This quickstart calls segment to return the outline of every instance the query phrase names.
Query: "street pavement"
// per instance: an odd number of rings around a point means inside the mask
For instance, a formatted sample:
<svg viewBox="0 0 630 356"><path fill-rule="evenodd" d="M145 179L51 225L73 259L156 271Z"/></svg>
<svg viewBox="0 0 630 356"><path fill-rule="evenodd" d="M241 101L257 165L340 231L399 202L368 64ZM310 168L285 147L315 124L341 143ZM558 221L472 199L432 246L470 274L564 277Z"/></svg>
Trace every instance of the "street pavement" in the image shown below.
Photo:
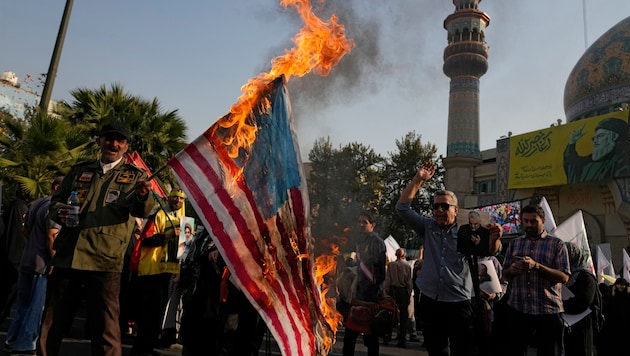
<svg viewBox="0 0 630 356"><path fill-rule="evenodd" d="M85 356L90 355L90 341L85 338L85 312L84 308L79 308L77 315L67 337L63 341L60 355ZM428 356L426 349L421 346L422 340L422 336L420 332L418 342L407 342L407 348L403 349L396 346L396 340L391 341L387 346L381 344L380 349L380 356ZM269 333L265 337L262 345L259 351L259 356L272 356L281 355L276 343ZM337 340L329 354L331 356L342 356L344 330L342 326L337 334ZM177 356L181 355L181 345L175 344L169 348L163 349L156 349L158 354L166 356ZM133 342L133 336L123 336L123 356L128 356ZM361 336L357 340L355 356L367 356L367 348L363 345ZM4 342L11 319L9 316L0 326L0 339ZM4 356L8 354L0 350L0 355Z"/></svg>

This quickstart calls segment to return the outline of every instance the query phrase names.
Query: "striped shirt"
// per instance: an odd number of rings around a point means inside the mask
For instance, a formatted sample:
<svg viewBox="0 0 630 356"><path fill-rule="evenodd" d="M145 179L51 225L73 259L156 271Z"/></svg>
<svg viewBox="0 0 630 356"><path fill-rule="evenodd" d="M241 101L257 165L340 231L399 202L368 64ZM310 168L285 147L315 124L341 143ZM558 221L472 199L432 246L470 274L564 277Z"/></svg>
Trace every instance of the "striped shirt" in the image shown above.
<svg viewBox="0 0 630 356"><path fill-rule="evenodd" d="M510 294L507 305L523 313L533 315L556 314L564 311L561 295L562 283L553 283L543 277L539 270L532 269L527 272L513 277L510 281ZM547 267L559 270L570 275L570 267L567 250L562 240L543 232L540 238L533 240L522 236L510 242L506 252L504 263L505 270L516 260L514 256L529 256L535 261Z"/></svg>

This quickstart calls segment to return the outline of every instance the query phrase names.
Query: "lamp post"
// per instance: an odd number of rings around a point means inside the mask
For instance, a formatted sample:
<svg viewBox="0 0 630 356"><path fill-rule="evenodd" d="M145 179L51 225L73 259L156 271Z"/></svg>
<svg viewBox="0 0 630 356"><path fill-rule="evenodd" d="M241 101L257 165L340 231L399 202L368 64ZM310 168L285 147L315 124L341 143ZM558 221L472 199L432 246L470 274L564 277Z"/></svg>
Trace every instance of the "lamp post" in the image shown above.
<svg viewBox="0 0 630 356"><path fill-rule="evenodd" d="M62 50L66 32L73 4L73 0L67 0L65 6L56 41L47 74L41 98L39 106L41 112L47 113L50 99L56 75L58 65Z"/></svg>

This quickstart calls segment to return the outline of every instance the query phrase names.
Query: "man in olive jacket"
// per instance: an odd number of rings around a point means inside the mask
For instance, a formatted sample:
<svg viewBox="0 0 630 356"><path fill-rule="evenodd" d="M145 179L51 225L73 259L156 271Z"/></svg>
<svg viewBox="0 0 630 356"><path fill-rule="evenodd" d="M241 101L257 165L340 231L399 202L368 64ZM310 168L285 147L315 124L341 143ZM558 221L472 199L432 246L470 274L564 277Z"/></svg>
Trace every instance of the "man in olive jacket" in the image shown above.
<svg viewBox="0 0 630 356"><path fill-rule="evenodd" d="M55 253L51 263L53 269L49 279L47 296L37 355L58 356L66 327L72 322L75 308L83 294L87 299L87 313L92 355L122 356L121 334L118 320L120 308L119 303L120 282L124 255L131 237L136 217L148 217L155 205L145 171L126 163L124 157L129 145L130 134L121 124L108 124L102 128L98 140L101 153L101 159L75 165L63 181L60 188L52 197L49 212L50 218L63 226L53 245ZM69 207L66 202L72 191L78 192L80 203L79 225L75 227L64 226Z"/></svg>

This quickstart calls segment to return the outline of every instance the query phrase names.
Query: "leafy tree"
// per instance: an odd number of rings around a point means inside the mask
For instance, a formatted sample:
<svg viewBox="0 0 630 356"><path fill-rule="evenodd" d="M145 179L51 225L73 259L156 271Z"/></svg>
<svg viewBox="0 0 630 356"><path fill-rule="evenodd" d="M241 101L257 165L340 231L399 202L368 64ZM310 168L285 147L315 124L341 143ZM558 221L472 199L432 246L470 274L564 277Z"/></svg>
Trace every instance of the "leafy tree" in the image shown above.
<svg viewBox="0 0 630 356"><path fill-rule="evenodd" d="M333 148L329 138L321 138L315 142L313 149L309 153L309 159L311 163L311 169L308 184L313 222L313 235L317 238L326 238L343 234L344 229L354 227L359 211L376 207L382 197L383 188L381 176L381 167L384 161L382 157L369 147L359 143L352 143L337 149Z"/></svg>
<svg viewBox="0 0 630 356"><path fill-rule="evenodd" d="M309 154L311 164L308 184L313 222L313 235L317 238L348 236L344 229L354 227L356 217L361 210L373 211L378 219L377 229L383 238L391 234L402 247L419 248L419 241L414 231L404 224L395 211L395 205L403 189L416 173L423 161L435 161L437 169L432 181L427 182L412 203L412 207L421 214L432 215L432 197L437 190L444 189L443 179L444 169L435 145L430 143L423 144L420 135L410 131L402 138L396 141L397 151L388 154L388 158L383 158L368 147L358 143L353 143L334 149L329 138L321 138L317 140Z"/></svg>
<svg viewBox="0 0 630 356"><path fill-rule="evenodd" d="M176 110L164 113L156 97L151 101L126 93L121 85L114 83L109 89L104 85L95 90L84 88L80 88L70 92L74 100L69 104L63 104L59 110L76 129L84 134L88 140L97 136L101 127L106 124L113 122L119 122L128 128L131 134L130 151L137 150L149 168L153 172L163 167L169 159L186 146L186 125ZM158 175L163 182L173 183L174 179L169 170L164 170ZM93 144L90 149L94 157L98 157L98 148Z"/></svg>
<svg viewBox="0 0 630 356"><path fill-rule="evenodd" d="M24 119L15 118L5 110L0 110L0 180L5 188L4 201L11 201L18 190L34 198L49 194L50 184L55 176L66 174L72 165L80 161L99 157L99 150L95 139L103 125L113 122L123 123L131 132L130 151L137 150L152 172L164 166L167 160L186 146L186 124L176 111L164 112L156 99L149 101L125 92L119 84L113 84L110 89L104 85L95 90L82 88L71 91L74 100L70 104L62 102L55 106L55 114L50 116L35 109L28 109ZM174 183L174 178L169 170L163 170L159 176L162 182Z"/></svg>
<svg viewBox="0 0 630 356"><path fill-rule="evenodd" d="M87 143L77 140L74 132L67 122L40 112L30 109L26 111L25 119L16 118L6 112L0 113L0 126L1 130L0 139L0 178L6 189L5 201L11 201L18 190L33 198L44 196L50 193L50 184L56 176L66 174L71 166L84 157L84 153Z"/></svg>
<svg viewBox="0 0 630 356"><path fill-rule="evenodd" d="M421 214L432 215L432 197L437 190L444 189L443 179L444 169L440 158L436 157L437 149L435 145L430 143L423 144L420 136L413 131L406 134L403 138L396 140L397 152L390 153L383 168L383 175L385 188L384 197L379 209L384 217L383 236L392 235L401 246L409 248L419 248L419 242L414 231L403 222L395 211L395 205L402 191L416 173L423 162L430 161L436 162L436 173L432 179L424 185L412 203L412 207Z"/></svg>

